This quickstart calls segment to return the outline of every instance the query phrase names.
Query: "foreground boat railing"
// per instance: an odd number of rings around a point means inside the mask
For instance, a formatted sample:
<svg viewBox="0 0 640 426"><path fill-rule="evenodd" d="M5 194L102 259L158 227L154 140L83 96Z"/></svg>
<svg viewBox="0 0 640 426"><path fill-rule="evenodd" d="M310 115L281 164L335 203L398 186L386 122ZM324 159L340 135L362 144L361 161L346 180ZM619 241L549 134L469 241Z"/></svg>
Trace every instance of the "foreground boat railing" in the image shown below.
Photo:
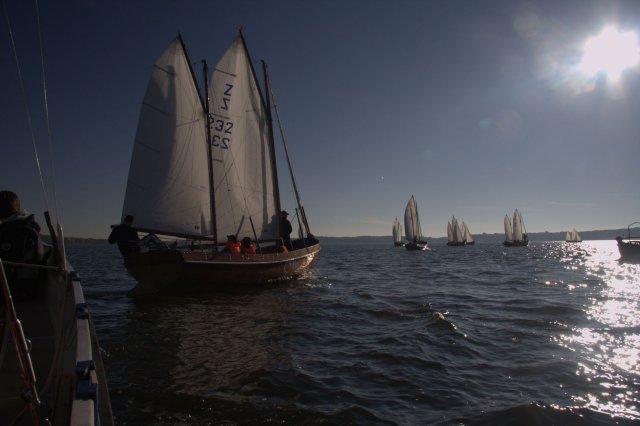
<svg viewBox="0 0 640 426"><path fill-rule="evenodd" d="M629 225L628 226L628 240L631 240L633 238L640 238L640 237L632 237L631 234L631 228L635 226L633 225L640 225L640 222L634 222Z"/></svg>
<svg viewBox="0 0 640 426"><path fill-rule="evenodd" d="M42 407L36 386L36 378L34 369L30 354L30 349L21 324L16 312L2 260L0 258L0 284L2 288L5 308L9 314L9 328L13 342L20 371L22 377L25 385L25 389L22 395L26 402L34 423L37 425L43 420L45 424L49 422L41 418L40 411Z"/></svg>

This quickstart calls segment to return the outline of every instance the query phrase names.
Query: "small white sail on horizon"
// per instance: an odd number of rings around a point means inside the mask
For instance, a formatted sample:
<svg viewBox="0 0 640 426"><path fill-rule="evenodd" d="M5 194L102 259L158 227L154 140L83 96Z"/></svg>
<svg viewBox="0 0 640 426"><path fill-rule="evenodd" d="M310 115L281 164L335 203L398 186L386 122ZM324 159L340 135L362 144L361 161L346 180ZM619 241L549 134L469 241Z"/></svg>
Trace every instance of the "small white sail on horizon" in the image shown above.
<svg viewBox="0 0 640 426"><path fill-rule="evenodd" d="M580 242L582 241L581 237L578 232L574 227L572 231L567 231L565 241L568 242Z"/></svg>
<svg viewBox="0 0 640 426"><path fill-rule="evenodd" d="M399 246L402 245L402 227L400 223L397 218L395 218L393 223L392 232L394 244L395 246Z"/></svg>

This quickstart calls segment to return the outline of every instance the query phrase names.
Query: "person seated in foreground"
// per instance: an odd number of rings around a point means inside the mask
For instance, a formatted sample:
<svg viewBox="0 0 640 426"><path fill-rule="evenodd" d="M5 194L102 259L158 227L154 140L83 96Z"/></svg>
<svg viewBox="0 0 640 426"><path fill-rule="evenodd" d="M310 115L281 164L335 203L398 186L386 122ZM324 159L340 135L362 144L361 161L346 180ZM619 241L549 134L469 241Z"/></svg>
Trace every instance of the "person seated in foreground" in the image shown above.
<svg viewBox="0 0 640 426"><path fill-rule="evenodd" d="M11 262L31 264L42 264L44 260L44 247L40 234L40 225L36 222L34 215L21 208L19 197L13 191L0 191L0 259ZM35 295L42 270L25 266L4 265L5 272L11 288L12 293L19 297L29 297Z"/></svg>
<svg viewBox="0 0 640 426"><path fill-rule="evenodd" d="M284 244L282 239L277 239L276 242L276 252L279 253L286 253L289 251L285 245Z"/></svg>
<svg viewBox="0 0 640 426"><path fill-rule="evenodd" d="M242 247L241 248L241 252L244 254L255 254L256 252L256 244L251 241L250 237L244 237L241 243Z"/></svg>
<svg viewBox="0 0 640 426"><path fill-rule="evenodd" d="M129 253L138 252L140 248L138 242L140 239L138 235L138 231L132 226L134 219L133 215L127 215L122 223L114 227L108 238L109 244L117 243L119 249L122 255Z"/></svg>
<svg viewBox="0 0 640 426"><path fill-rule="evenodd" d="M226 241L225 246L221 251L221 253L241 254L241 244L237 241L237 237L234 235L228 235L227 238L227 243Z"/></svg>

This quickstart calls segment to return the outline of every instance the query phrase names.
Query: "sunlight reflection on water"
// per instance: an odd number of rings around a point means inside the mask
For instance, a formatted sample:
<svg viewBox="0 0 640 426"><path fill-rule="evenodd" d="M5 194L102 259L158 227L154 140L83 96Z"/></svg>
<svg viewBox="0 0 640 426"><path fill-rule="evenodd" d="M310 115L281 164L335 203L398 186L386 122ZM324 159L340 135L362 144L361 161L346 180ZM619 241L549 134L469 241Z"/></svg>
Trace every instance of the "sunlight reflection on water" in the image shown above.
<svg viewBox="0 0 640 426"><path fill-rule="evenodd" d="M618 262L619 254L616 246L609 241L591 241L581 243L580 247L570 246L565 249L565 261L571 268L581 263L585 271L585 278L588 285L588 305L584 307L590 324L586 327L576 328L562 340L562 345L581 354L575 375L585 377L594 387L582 395L574 395L573 399L579 408L587 408L606 413L637 419L640 414L640 392L637 387L640 376L640 319L637 314L640 307L640 265ZM577 250L581 250L585 256L575 256Z"/></svg>

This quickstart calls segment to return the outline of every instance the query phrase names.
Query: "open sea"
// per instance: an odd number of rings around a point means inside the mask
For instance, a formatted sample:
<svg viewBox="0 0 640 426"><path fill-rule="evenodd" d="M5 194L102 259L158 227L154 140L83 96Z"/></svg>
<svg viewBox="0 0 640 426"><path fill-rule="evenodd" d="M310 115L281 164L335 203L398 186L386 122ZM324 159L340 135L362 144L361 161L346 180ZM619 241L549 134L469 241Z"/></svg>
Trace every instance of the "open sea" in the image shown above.
<svg viewBox="0 0 640 426"><path fill-rule="evenodd" d="M455 247L434 244L428 252L411 252L389 244L325 244L313 272L306 278L256 289L134 299L127 295L136 283L127 273L115 245L69 245L69 258L80 275L103 351L115 420L118 425L487 425L640 425L640 265L620 263L615 241L555 242L532 242L528 248L505 248L498 244Z"/></svg>

